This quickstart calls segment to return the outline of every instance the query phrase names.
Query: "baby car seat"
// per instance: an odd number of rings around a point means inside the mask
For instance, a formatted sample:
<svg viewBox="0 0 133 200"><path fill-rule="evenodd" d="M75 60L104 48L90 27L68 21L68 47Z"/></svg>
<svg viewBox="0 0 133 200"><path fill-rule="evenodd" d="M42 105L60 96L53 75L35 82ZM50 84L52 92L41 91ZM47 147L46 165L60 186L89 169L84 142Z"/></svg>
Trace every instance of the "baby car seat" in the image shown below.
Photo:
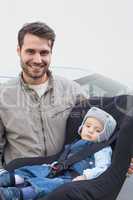
<svg viewBox="0 0 133 200"><path fill-rule="evenodd" d="M85 200L115 200L126 178L126 174L129 166L131 158L133 154L133 96L123 95L124 96L108 97L97 97L86 100L81 103L81 102L74 107L69 117L67 122L66 133L66 142L64 143L69 143L73 141L77 136L77 131L82 121L84 116L90 107L95 106L103 109L111 114L115 118L117 122L117 126L114 134L116 134L117 138L111 145L113 150L112 163L110 167L103 174L96 178L92 180L78 181L65 184L59 188L49 194L45 197L41 198L41 200ZM43 157L35 158L31 158L17 159L8 164L6 167L7 170L11 171L21 166L32 164L40 164L46 162L50 162L56 159L60 155L56 155L41 159Z"/></svg>

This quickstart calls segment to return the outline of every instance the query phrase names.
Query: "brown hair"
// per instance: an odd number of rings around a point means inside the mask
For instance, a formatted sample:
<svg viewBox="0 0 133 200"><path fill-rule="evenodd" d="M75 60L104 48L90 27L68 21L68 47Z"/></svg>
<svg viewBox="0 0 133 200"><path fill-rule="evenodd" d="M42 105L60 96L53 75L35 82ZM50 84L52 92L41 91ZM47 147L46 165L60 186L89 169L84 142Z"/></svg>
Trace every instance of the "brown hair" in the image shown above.
<svg viewBox="0 0 133 200"><path fill-rule="evenodd" d="M51 42L51 49L52 49L55 39L56 36L54 30L52 29L46 24L42 22L35 22L31 23L28 23L23 26L19 31L18 34L18 44L20 48L20 50L23 44L24 38L27 33L32 34L41 38L45 38L46 39L51 40L52 44Z"/></svg>

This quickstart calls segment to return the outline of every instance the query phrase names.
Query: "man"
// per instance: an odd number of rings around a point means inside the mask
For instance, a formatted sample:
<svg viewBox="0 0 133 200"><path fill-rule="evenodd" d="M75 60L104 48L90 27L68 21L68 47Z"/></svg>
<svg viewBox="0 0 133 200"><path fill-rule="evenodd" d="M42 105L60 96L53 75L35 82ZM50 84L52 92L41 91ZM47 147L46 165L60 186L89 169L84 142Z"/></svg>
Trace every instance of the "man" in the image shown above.
<svg viewBox="0 0 133 200"><path fill-rule="evenodd" d="M51 61L52 50L55 39L55 33L49 26L44 23L38 22L33 23L28 23L22 27L18 34L18 44L17 51L20 58L20 63L22 70L21 74L17 79L9 81L9 82L1 86L0 93L0 167L1 169L13 159L24 157L41 156L47 156L55 154L61 150L63 146L65 138L65 133L66 121L74 105L84 97L79 86L77 83L68 81L63 78L53 76L49 69Z"/></svg>

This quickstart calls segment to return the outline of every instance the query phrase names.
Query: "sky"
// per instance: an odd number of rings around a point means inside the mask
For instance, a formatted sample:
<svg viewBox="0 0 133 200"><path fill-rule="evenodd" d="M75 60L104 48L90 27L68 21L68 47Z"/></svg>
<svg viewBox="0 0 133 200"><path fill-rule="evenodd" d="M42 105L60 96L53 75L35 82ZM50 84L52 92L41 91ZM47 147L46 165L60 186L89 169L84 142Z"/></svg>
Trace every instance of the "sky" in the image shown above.
<svg viewBox="0 0 133 200"><path fill-rule="evenodd" d="M22 25L28 22L39 21L44 21L56 31L56 39L53 52L52 62L51 66L62 66L77 67L91 69L127 84L128 83L131 87L133 84L133 79L132 77L133 67L133 1L131 0L46 0L36 0L38 1L30 0L1 0L0 13L0 22L1 26L0 43L1 47L0 52L1 57L0 62L0 75L17 75L21 70L19 63L19 59L16 52L17 42L17 34Z"/></svg>

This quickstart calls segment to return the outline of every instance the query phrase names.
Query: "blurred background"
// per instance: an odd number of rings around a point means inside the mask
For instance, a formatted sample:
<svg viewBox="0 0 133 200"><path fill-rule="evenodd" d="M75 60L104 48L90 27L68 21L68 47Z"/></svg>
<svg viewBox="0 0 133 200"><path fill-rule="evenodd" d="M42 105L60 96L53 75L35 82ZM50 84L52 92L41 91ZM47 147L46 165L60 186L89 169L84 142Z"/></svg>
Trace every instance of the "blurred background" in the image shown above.
<svg viewBox="0 0 133 200"><path fill-rule="evenodd" d="M27 22L40 21L44 21L54 29L57 35L53 53L52 66L60 66L79 67L85 69L90 69L126 84L128 84L131 88L133 85L132 71L133 65L133 11L133 0L57 0L39 0L35 1L31 0L1 0L0 13L1 34L0 35L0 75L17 75L20 71L19 60L16 52L17 40L17 33L21 26Z"/></svg>

